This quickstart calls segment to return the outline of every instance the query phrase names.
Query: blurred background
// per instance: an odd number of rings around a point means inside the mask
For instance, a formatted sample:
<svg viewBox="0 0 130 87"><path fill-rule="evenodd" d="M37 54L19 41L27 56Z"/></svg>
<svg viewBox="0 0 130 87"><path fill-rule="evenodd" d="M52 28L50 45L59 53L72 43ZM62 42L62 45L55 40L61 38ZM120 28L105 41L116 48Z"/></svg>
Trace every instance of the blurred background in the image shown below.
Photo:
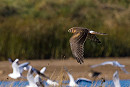
<svg viewBox="0 0 130 87"><path fill-rule="evenodd" d="M85 44L85 52L84 56L87 57L93 57L91 58L98 57L125 57L130 56L130 1L128 0L0 0L0 60L7 60L9 57L13 59L17 58L26 59L66 59L73 56L72 55L71 50L70 50L69 39L72 35L71 33L68 33L68 29L75 26L80 27L86 27L86 28L94 30L98 32L101 32L109 34L108 36L97 36L101 41L102 43L100 44L87 40Z"/></svg>

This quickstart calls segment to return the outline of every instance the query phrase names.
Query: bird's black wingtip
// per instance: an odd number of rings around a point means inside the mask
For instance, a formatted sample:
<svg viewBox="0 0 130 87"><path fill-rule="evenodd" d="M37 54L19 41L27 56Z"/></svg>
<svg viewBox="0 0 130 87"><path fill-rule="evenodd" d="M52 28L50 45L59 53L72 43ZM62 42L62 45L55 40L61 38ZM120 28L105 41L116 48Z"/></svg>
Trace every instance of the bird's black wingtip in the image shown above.
<svg viewBox="0 0 130 87"><path fill-rule="evenodd" d="M79 64L83 64L85 62L82 60L77 60L77 61Z"/></svg>
<svg viewBox="0 0 130 87"><path fill-rule="evenodd" d="M10 58L8 58L8 61L11 63L13 63L13 60Z"/></svg>

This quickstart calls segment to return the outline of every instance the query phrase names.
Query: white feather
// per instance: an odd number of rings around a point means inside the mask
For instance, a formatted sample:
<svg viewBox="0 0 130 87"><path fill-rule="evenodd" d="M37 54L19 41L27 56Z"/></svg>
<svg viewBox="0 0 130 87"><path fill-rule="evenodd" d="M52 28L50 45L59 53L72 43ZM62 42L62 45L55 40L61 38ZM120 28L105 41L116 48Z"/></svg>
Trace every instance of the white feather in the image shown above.
<svg viewBox="0 0 130 87"><path fill-rule="evenodd" d="M34 80L37 84L37 82L42 82L42 80L38 74L37 74L34 79ZM40 71L40 73L44 74L44 73L46 69L46 67L43 67Z"/></svg>
<svg viewBox="0 0 130 87"><path fill-rule="evenodd" d="M49 79L46 81L48 85L49 84L51 86L59 86L59 83L53 81Z"/></svg>
<svg viewBox="0 0 130 87"><path fill-rule="evenodd" d="M89 31L89 33L94 33L96 31L91 31L93 30Z"/></svg>
<svg viewBox="0 0 130 87"><path fill-rule="evenodd" d="M117 70L113 75L113 80L115 87L122 87L120 85L118 72Z"/></svg>
<svg viewBox="0 0 130 87"><path fill-rule="evenodd" d="M12 63L13 73L10 73L8 76L14 79L16 79L22 77L22 73L24 69L24 67L27 67L29 63L28 62L24 63L23 63L19 65L18 65L17 61L18 63L19 59L17 59Z"/></svg>
<svg viewBox="0 0 130 87"><path fill-rule="evenodd" d="M126 74L130 73L125 70L125 65L120 64L118 61L107 61L100 64L90 66L92 67L90 68L93 68L104 65L108 65L108 64L113 66L121 68L121 70L123 70Z"/></svg>
<svg viewBox="0 0 130 87"><path fill-rule="evenodd" d="M31 73L32 67L33 66L29 66L29 69L27 75L27 79L29 83L30 84L25 87L38 87L34 80L34 77L32 71Z"/></svg>

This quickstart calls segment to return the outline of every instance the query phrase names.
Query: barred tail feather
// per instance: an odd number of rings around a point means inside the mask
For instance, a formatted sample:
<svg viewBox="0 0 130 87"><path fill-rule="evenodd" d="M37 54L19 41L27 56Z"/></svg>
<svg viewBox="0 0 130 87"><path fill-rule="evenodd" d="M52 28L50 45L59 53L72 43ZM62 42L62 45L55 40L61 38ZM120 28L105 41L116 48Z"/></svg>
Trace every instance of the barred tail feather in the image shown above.
<svg viewBox="0 0 130 87"><path fill-rule="evenodd" d="M109 34L97 32L93 31L89 31L90 34L94 34L103 35L107 35Z"/></svg>

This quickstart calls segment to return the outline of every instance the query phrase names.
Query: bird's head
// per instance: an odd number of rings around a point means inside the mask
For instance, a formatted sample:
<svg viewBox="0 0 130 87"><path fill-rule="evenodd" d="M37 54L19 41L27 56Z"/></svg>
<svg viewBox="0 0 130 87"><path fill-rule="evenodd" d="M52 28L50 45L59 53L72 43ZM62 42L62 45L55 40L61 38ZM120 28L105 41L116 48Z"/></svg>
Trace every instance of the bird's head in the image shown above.
<svg viewBox="0 0 130 87"><path fill-rule="evenodd" d="M19 59L16 59L15 61L18 65L19 63Z"/></svg>
<svg viewBox="0 0 130 87"><path fill-rule="evenodd" d="M74 29L73 27L69 29L68 32L73 33L75 33L76 32L75 27Z"/></svg>
<svg viewBox="0 0 130 87"><path fill-rule="evenodd" d="M82 29L86 29L82 27L73 27L69 29L68 32L73 33L78 32L82 32Z"/></svg>
<svg viewBox="0 0 130 87"><path fill-rule="evenodd" d="M101 78L101 81L104 82L105 82L105 78Z"/></svg>

